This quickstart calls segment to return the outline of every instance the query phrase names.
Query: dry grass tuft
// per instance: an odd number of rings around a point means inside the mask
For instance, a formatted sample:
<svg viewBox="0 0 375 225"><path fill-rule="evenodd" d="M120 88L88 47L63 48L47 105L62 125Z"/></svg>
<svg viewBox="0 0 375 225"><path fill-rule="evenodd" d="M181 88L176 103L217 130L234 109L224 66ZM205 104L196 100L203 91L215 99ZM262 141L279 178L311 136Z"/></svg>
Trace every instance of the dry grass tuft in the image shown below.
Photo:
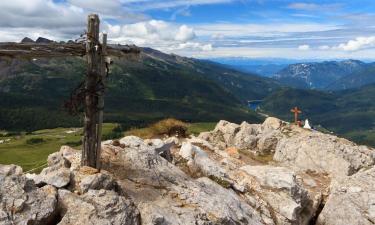
<svg viewBox="0 0 375 225"><path fill-rule="evenodd" d="M125 135L134 135L145 139L148 138L154 138L164 136L164 135L171 136L186 137L187 135L188 128L188 124L176 119L172 118L168 118L160 121L153 124L148 127L139 129L132 129L126 132L125 131Z"/></svg>
<svg viewBox="0 0 375 225"><path fill-rule="evenodd" d="M171 118L169 118L160 121L152 125L151 125L150 129L157 135L165 135L172 136L177 135L180 137L185 137L186 135L187 130L188 126L187 124L179 120Z"/></svg>

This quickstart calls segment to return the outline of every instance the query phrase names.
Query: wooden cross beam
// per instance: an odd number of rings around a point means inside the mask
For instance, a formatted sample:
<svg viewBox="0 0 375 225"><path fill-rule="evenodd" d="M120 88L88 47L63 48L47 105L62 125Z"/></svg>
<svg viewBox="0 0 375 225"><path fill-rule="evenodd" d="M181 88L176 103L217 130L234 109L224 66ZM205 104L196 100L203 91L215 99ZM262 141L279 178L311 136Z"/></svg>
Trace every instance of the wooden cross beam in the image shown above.
<svg viewBox="0 0 375 225"><path fill-rule="evenodd" d="M107 35L103 34L102 42L99 41L99 29L100 21L98 15L92 14L88 16L88 27L85 42L81 43L23 43L19 44L15 43L0 43L0 57L22 58L55 57L80 56L85 56L87 61L87 73L85 81L85 110L84 129L83 146L81 162L82 165L100 169L101 137L104 102L103 98L106 79L108 71L108 56L115 56L122 57L126 56L139 55L140 49L133 45L111 45L107 46Z"/></svg>
<svg viewBox="0 0 375 225"><path fill-rule="evenodd" d="M294 113L294 118L296 126L298 123L298 114L302 113L302 111L300 111L296 105L292 110L291 108L291 112Z"/></svg>
<svg viewBox="0 0 375 225"><path fill-rule="evenodd" d="M43 43L13 43L9 42L7 43L0 43L0 57L24 58L55 57L80 56L86 55L86 48L85 43L51 43L47 44ZM115 56L120 57L129 56L129 54L134 54L136 55L140 53L140 49L133 45L107 45L107 54L110 56Z"/></svg>

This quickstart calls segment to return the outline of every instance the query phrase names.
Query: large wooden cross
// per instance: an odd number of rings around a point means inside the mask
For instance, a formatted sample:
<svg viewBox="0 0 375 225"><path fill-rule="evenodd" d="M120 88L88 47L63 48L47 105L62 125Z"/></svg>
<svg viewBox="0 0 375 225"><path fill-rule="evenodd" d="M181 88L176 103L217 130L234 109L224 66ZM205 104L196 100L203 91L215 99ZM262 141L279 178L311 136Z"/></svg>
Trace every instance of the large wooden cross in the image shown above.
<svg viewBox="0 0 375 225"><path fill-rule="evenodd" d="M107 34L103 34L101 44L99 40L99 27L100 23L99 16L91 13L88 17L88 24L86 38L83 43L50 43L46 44L40 43L0 43L0 57L34 58L43 57L85 56L87 61L87 71L84 88L85 96L85 109L83 146L81 162L82 165L88 166L100 169L101 137L103 117L103 112L104 102L103 98L106 78L108 71L109 56L128 56L134 54L138 55L140 51L139 47L126 45L107 45Z"/></svg>
<svg viewBox="0 0 375 225"><path fill-rule="evenodd" d="M302 113L302 111L300 111L300 108L299 110L297 106L292 109L291 110L292 113L294 113L294 121L297 126L298 123L298 114Z"/></svg>

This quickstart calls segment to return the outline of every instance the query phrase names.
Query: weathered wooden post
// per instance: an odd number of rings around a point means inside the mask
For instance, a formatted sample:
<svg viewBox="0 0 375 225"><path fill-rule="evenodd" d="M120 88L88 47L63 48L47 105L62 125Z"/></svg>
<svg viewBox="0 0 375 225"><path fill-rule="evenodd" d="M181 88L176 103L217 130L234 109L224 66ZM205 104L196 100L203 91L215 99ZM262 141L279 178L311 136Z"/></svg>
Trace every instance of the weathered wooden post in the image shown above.
<svg viewBox="0 0 375 225"><path fill-rule="evenodd" d="M101 147L101 142L103 117L104 103L104 94L106 82L107 74L110 71L107 71L108 67L106 66L107 48L107 34L103 33L102 39L101 56L101 71L100 82L98 82L98 113L97 134L97 152L96 150L97 157L96 164L96 168L100 169L101 165L100 163Z"/></svg>
<svg viewBox="0 0 375 225"><path fill-rule="evenodd" d="M88 18L87 40L86 44L87 72L85 82L85 104L84 127L84 136L81 165L90 166L90 167L99 168L98 162L100 157L99 148L100 150L100 144L97 140L98 136L98 124L99 120L98 105L98 95L97 90L98 86L98 82L101 82L102 68L102 59L101 46L99 42L99 27L100 23L98 15L92 13Z"/></svg>

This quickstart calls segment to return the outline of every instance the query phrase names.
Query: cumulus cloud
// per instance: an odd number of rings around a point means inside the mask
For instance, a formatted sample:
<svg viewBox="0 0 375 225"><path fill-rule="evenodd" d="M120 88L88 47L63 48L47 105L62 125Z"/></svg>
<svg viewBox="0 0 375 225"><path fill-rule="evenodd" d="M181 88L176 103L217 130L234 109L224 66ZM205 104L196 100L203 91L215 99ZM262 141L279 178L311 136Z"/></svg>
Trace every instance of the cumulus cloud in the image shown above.
<svg viewBox="0 0 375 225"><path fill-rule="evenodd" d="M177 48L174 49L179 50L187 49L194 50L208 51L212 51L213 49L212 45L210 44L203 44L195 42L186 42L188 43L183 43L179 44Z"/></svg>
<svg viewBox="0 0 375 225"><path fill-rule="evenodd" d="M310 50L310 46L308 45L301 45L297 47L299 48L297 49L304 51Z"/></svg>
<svg viewBox="0 0 375 225"><path fill-rule="evenodd" d="M212 44L202 43L196 40L196 36L194 28L184 25L180 25L160 20L152 20L124 25L114 25L106 24L106 29L109 35L110 41L117 43L132 43L141 46L146 46L156 48L165 51L182 50L186 49L200 51L208 51L212 50Z"/></svg>
<svg viewBox="0 0 375 225"><path fill-rule="evenodd" d="M364 49L371 48L375 47L375 36L371 36L369 37L357 37L356 39L348 41L347 43L342 43L335 47L333 48L335 49L347 51L356 51Z"/></svg>
<svg viewBox="0 0 375 225"><path fill-rule="evenodd" d="M49 0L13 0L11 1L0 1L0 41L18 41L27 36L34 39L41 36L59 41L75 38L85 31L86 23L86 17L89 12L95 12L100 14L102 23L102 30L109 33L109 39L117 43L133 43L142 46L146 46L164 49L173 47L176 49L183 49L187 48L192 49L208 50L213 47L194 40L196 36L194 29L186 25L181 25L167 22L160 20L145 20L146 17L139 17L138 20L131 22L135 17L126 12L127 4L154 4L159 1L139 0L94 0L90 1L82 0L68 0L60 3ZM199 0L199 3L204 4L213 3L209 1ZM115 19L116 23L109 24L107 19Z"/></svg>
<svg viewBox="0 0 375 225"><path fill-rule="evenodd" d="M175 37L175 40L182 41L186 41L194 39L196 35L195 34L193 28L191 28L185 25L181 25L183 26L180 26L178 31Z"/></svg>

